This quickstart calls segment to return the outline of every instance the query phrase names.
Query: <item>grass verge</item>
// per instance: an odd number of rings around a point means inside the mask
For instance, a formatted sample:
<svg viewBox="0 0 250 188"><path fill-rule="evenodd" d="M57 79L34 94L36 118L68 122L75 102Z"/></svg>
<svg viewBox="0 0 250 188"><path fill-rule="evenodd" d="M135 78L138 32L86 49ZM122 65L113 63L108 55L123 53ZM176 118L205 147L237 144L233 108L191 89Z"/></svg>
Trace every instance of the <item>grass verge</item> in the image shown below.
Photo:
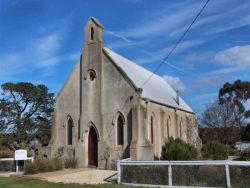
<svg viewBox="0 0 250 188"><path fill-rule="evenodd" d="M9 178L4 177L0 177L0 188L128 188L127 186L114 184L108 184L90 185L86 185L72 184L54 183L49 182L40 180L32 179L21 178L7 177Z"/></svg>

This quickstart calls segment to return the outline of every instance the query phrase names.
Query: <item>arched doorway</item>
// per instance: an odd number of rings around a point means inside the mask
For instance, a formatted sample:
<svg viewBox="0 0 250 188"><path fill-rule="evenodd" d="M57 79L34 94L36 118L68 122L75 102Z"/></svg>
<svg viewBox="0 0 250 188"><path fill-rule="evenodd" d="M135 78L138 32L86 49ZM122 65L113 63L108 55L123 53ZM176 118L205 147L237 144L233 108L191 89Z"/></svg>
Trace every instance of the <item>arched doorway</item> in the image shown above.
<svg viewBox="0 0 250 188"><path fill-rule="evenodd" d="M98 139L96 131L94 127L92 125L89 132L88 141L88 162L89 166L96 166L97 168L98 164Z"/></svg>

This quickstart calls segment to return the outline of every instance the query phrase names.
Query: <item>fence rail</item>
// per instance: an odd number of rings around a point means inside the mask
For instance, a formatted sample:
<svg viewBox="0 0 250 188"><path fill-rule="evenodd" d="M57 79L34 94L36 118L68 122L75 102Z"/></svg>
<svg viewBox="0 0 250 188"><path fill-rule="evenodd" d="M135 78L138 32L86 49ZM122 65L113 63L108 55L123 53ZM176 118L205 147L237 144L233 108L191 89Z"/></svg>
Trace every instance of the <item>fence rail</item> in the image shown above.
<svg viewBox="0 0 250 188"><path fill-rule="evenodd" d="M130 158L127 159L119 160L118 159L117 164L118 177L117 179L118 183L126 183L121 181L121 168L124 166L168 166L168 186L173 186L172 177L173 176L172 171L172 166L204 166L208 165L209 166L224 166L225 168L226 182L228 188L229 188L231 187L231 183L229 166L239 166L250 167L250 161L240 161L220 160L210 160L190 161L134 161Z"/></svg>
<svg viewBox="0 0 250 188"><path fill-rule="evenodd" d="M9 158L0 158L0 162L3 161L16 161L16 172L19 172L19 166L18 161L23 161L30 160L31 160L32 163L34 160L34 158L32 157L27 157L26 159L22 159L22 160L21 159Z"/></svg>

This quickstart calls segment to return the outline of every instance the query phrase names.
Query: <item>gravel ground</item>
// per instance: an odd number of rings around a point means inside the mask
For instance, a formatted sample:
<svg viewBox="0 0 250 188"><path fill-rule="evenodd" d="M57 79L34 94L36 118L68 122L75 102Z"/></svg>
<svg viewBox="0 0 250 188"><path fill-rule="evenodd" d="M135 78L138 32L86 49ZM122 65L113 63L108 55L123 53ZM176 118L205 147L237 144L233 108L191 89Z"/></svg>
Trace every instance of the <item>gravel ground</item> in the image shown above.
<svg viewBox="0 0 250 188"><path fill-rule="evenodd" d="M10 177L8 176L17 177L22 177L26 178L39 179L46 180L50 182L54 182L56 183L60 182L67 183L91 184L99 184L106 183L108 182L104 181L105 179L117 173L116 171L104 170L95 169L89 168L78 168L76 169L65 169L61 171L57 171L44 173L40 173L32 175L23 175L23 173L17 173L13 172L9 173L0 173L0 177Z"/></svg>
<svg viewBox="0 0 250 188"><path fill-rule="evenodd" d="M104 181L107 178L117 173L116 171L103 170L95 169L84 169L84 170L76 172L74 172L66 174L61 174L56 176L50 177L44 177L45 180L52 182L57 182L70 183L89 184L95 184L108 183Z"/></svg>

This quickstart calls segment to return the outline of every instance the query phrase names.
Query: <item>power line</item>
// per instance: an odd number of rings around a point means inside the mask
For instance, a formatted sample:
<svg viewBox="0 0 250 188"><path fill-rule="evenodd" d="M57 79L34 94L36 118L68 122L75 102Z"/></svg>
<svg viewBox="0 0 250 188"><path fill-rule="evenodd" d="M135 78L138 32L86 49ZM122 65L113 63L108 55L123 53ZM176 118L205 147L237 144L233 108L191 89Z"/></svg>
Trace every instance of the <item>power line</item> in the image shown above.
<svg viewBox="0 0 250 188"><path fill-rule="evenodd" d="M188 32L191 28L192 26L196 21L206 7L210 1L211 0L207 0L206 2L196 16L189 26L183 34L179 39L171 50L170 50L168 54L162 61L155 70L143 83L140 87L141 88L147 83L160 68L170 56L181 42L184 38Z"/></svg>

